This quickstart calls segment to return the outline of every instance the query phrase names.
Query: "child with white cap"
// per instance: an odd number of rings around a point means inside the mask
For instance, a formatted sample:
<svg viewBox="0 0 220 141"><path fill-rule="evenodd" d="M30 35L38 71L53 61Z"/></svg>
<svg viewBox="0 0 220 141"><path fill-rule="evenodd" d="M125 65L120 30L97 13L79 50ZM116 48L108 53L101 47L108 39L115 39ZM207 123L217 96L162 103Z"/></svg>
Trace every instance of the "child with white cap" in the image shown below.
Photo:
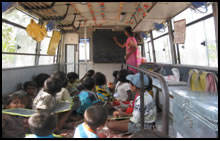
<svg viewBox="0 0 220 141"><path fill-rule="evenodd" d="M140 113L140 102L141 86L140 73L136 73L135 75L128 75L126 78L128 81L129 79L131 91L135 92L136 94L136 96L134 104L134 109L132 113L133 114L128 114L126 115L132 117L128 120L116 121L110 121L107 123L107 127L111 130L118 131L127 132L125 131L132 132L136 132L140 130L141 126L140 118L141 120ZM156 106L151 95L146 91L144 93L144 128L147 129L151 129L155 128L156 115L157 111L156 110ZM144 85L144 87L148 87L150 85L149 82L149 77L145 75L143 75ZM116 111L118 112L113 113L114 116L121 116L120 113L121 112Z"/></svg>

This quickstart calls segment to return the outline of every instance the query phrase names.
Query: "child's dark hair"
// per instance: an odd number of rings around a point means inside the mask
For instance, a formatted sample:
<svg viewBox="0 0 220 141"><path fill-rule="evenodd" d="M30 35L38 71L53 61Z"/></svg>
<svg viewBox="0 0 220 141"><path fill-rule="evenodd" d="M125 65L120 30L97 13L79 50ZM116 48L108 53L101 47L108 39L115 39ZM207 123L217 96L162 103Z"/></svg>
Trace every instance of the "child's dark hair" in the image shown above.
<svg viewBox="0 0 220 141"><path fill-rule="evenodd" d="M127 31L130 36L134 36L133 31L132 33L132 28L129 26L127 26L127 28L126 26L124 30Z"/></svg>
<svg viewBox="0 0 220 141"><path fill-rule="evenodd" d="M101 86L106 84L106 78L104 74L100 72L97 72L94 77L95 83L97 85Z"/></svg>
<svg viewBox="0 0 220 141"><path fill-rule="evenodd" d="M108 110L101 105L95 105L91 106L87 109L86 110L84 114L84 120L86 124L90 127L96 128L102 125L106 122L108 115Z"/></svg>
<svg viewBox="0 0 220 141"><path fill-rule="evenodd" d="M119 72L120 71L114 71L112 75L113 75L114 78L117 78L117 76Z"/></svg>
<svg viewBox="0 0 220 141"><path fill-rule="evenodd" d="M68 83L68 81L67 77L65 73L60 71L58 71L54 72L51 76L53 78L54 78L62 80L60 82L62 83L62 87L65 87L63 88L67 87Z"/></svg>
<svg viewBox="0 0 220 141"><path fill-rule="evenodd" d="M128 70L128 73L134 75L134 73L130 70L128 68L127 72Z"/></svg>
<svg viewBox="0 0 220 141"><path fill-rule="evenodd" d="M49 78L50 76L50 75L45 73L41 73L37 75L34 79L34 80L36 83L38 88L39 88L43 87L45 80Z"/></svg>
<svg viewBox="0 0 220 141"><path fill-rule="evenodd" d="M169 136L162 133L158 131L146 129L139 131L135 133L130 137L132 138L169 138Z"/></svg>
<svg viewBox="0 0 220 141"><path fill-rule="evenodd" d="M95 71L93 70L88 70L87 75L88 77L92 77L95 73Z"/></svg>
<svg viewBox="0 0 220 141"><path fill-rule="evenodd" d="M119 73L119 79L117 79L121 82L129 82L126 78L126 76L130 73L126 70L120 70Z"/></svg>
<svg viewBox="0 0 220 141"><path fill-rule="evenodd" d="M77 88L79 92L85 89L85 86L82 84L77 87Z"/></svg>
<svg viewBox="0 0 220 141"><path fill-rule="evenodd" d="M45 84L44 91L52 95L53 96L55 96L57 92L60 92L62 87L62 83L60 82L61 80L57 78L49 77L51 78L48 78L45 82Z"/></svg>
<svg viewBox="0 0 220 141"><path fill-rule="evenodd" d="M89 77L83 82L84 89L85 88L89 90L92 90L95 86L95 82L93 78Z"/></svg>
<svg viewBox="0 0 220 141"><path fill-rule="evenodd" d="M35 113L30 117L28 121L30 129L31 129L32 133L33 133L38 136L46 136L51 135L56 128L57 118L56 119L56 114L54 113L50 113L46 111L40 111L42 112Z"/></svg>
<svg viewBox="0 0 220 141"><path fill-rule="evenodd" d="M26 81L23 85L23 89L26 91L28 87L32 87L37 88L37 84L35 82L31 81Z"/></svg>
<svg viewBox="0 0 220 141"><path fill-rule="evenodd" d="M71 80L75 81L75 80L79 79L79 75L74 72L69 72L67 75L68 78L71 82Z"/></svg>
<svg viewBox="0 0 220 141"><path fill-rule="evenodd" d="M24 101L25 95L26 94L22 91L17 91L15 92L14 92L8 95L2 97L2 103L4 107L2 108L4 108L10 104L15 98L18 98L21 102L21 103L25 104L25 99Z"/></svg>

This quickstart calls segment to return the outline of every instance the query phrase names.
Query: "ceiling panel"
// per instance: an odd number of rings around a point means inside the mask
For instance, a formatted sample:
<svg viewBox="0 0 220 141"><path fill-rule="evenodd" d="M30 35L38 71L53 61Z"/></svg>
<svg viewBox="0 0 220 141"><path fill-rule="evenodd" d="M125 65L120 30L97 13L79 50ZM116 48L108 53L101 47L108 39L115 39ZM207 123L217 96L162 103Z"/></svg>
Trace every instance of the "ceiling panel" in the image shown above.
<svg viewBox="0 0 220 141"><path fill-rule="evenodd" d="M47 10L32 10L34 12L46 17L51 16L63 16L65 13L67 8L66 4L69 3L71 4L69 8L68 14L66 18L60 23L65 24L70 24L74 19L73 13L78 13L77 18L76 16L75 26L78 26L79 20L87 20L87 26L96 26L102 24L102 26L109 26L122 25L126 26L130 20L132 15L140 3L142 9L138 18L137 16L137 21L142 20L136 27L133 31L146 31L152 28L154 22L159 22L159 23L163 22L166 18L174 16L178 12L184 9L191 4L188 2L158 2L143 19L143 9L145 12L152 6L152 2L104 2L104 21L101 15L102 10L100 4L103 2L90 2L90 3L95 14L91 14L88 6L89 2L86 2L86 5L83 5L82 2L56 2L54 8ZM19 2L29 6L38 6L51 5L52 2ZM125 19L121 23L119 19L120 12L126 12ZM133 17L131 26L134 27L136 22L135 22ZM94 15L97 21L94 21L93 16ZM34 15L39 17L39 15L32 13ZM121 8L120 10L120 4L123 4ZM26 12L32 12L27 9ZM82 26L84 26L84 22L82 22ZM147 5L148 8L143 7Z"/></svg>
<svg viewBox="0 0 220 141"><path fill-rule="evenodd" d="M170 18L176 15L176 13L177 13L183 10L191 4L190 2L161 2L156 4L142 21L138 24L134 30L135 32L142 31L147 31L153 28L153 23L155 22L160 23L164 22L167 18ZM166 10L169 9L171 10Z"/></svg>

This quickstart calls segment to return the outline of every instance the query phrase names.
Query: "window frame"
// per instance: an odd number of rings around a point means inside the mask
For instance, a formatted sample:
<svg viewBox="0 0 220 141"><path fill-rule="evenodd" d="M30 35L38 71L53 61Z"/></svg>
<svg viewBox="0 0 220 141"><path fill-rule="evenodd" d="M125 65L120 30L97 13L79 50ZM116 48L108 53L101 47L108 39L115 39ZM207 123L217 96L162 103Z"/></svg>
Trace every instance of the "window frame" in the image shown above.
<svg viewBox="0 0 220 141"><path fill-rule="evenodd" d="M86 41L88 39L89 41L89 46L90 44L89 49L89 58L87 58L87 61L91 61L91 57L92 59L91 54L91 38L87 38L86 37ZM79 53L79 57L78 61L81 62L85 62L85 59L81 60L80 59L80 39L83 39L84 41L84 38L79 38L79 45L78 43L79 51L78 49Z"/></svg>
<svg viewBox="0 0 220 141"><path fill-rule="evenodd" d="M31 56L35 56L35 57L34 61L35 59L34 65L28 66L30 65L18 67L12 67L2 68L2 70L14 69L21 68L32 67L37 66L54 65L58 64L59 62L58 58L60 49L59 50L60 46L61 40L58 45L57 51L56 55L50 55L44 54L40 54L40 48L41 42L37 42L36 45L35 49L35 53L24 53L8 52L2 52L2 55L6 54L7 55L18 55ZM53 59L53 64L47 64L39 65L39 57L41 56L51 56L55 57ZM26 30L26 27L23 26L13 22L7 20L2 18L2 23L4 23L10 25L14 27L16 27L22 30ZM31 18L32 18L38 21L39 23L39 19L38 19L35 17L31 15L26 13L26 12L19 10L21 9L15 8L17 10L23 13ZM49 36L45 36L47 37L51 39L51 37Z"/></svg>
<svg viewBox="0 0 220 141"><path fill-rule="evenodd" d="M214 19L214 11L211 11L213 12L200 18L193 21L190 21L192 22L186 24L186 28L190 26L205 20L210 18L213 17ZM179 12L175 15L169 19L168 19L164 22L167 22L167 25L173 27L171 26L173 26L172 19L183 12L189 8L191 7L188 7ZM161 38L167 35L169 35L169 29L168 32L165 33L159 36L154 38L153 35L149 37L151 39L148 41L147 42L148 45L151 41L154 46L154 41L157 39ZM179 61L177 60L181 58L178 58L177 54L179 53L177 49L177 45L175 43L174 46L177 52L175 58L176 63L173 64L178 64L177 62ZM157 63L157 61L154 62L154 61L153 57L155 56L156 59L155 52L155 51L152 51L153 55L152 53L153 56L150 57L152 60L151 62ZM203 66L199 66L202 67L216 68L217 67ZM174 30L173 28L171 34L173 38ZM151 34L153 34L153 30L156 30L154 29L151 30L147 32L151 32ZM170 20L171 24L169 25L168 24L168 20ZM153 50L154 47L152 46L150 46L152 50ZM171 42L169 46L172 46L170 45L174 43L172 43ZM170 36L167 37L170 39ZM143 47L147 47L149 46L145 46ZM181 65L185 65L187 64L183 64ZM179 63L180 65L182 64L180 63ZM210 5L211 6L214 4ZM195 65L197 66L196 63ZM218 40L217 38L216 40ZM217 46L216 48L218 48ZM173 61L172 59L171 61Z"/></svg>

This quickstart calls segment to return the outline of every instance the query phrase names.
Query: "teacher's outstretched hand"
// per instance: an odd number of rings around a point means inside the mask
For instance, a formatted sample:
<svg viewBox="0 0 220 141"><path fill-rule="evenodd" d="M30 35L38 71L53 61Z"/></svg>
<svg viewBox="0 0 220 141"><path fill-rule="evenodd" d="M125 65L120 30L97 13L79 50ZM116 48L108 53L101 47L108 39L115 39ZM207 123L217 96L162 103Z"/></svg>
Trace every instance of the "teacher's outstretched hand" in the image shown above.
<svg viewBox="0 0 220 141"><path fill-rule="evenodd" d="M119 43L116 37L113 37L114 42L120 47L123 48L127 47L126 46L125 42L124 44Z"/></svg>

